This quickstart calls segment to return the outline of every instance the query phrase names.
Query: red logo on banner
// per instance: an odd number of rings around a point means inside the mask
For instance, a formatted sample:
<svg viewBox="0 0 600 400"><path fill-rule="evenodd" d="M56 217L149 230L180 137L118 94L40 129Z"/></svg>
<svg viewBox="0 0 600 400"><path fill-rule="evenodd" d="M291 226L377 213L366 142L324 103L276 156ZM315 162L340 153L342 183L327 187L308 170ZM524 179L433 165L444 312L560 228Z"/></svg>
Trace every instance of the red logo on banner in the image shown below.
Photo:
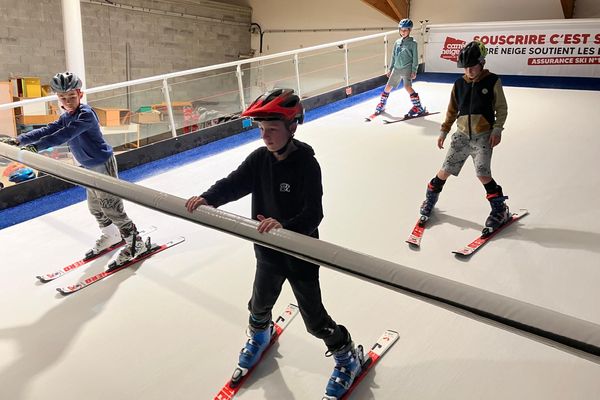
<svg viewBox="0 0 600 400"><path fill-rule="evenodd" d="M442 49L440 57L453 62L457 62L459 53L466 43L465 41L459 39L455 39L451 37L446 37L445 43Z"/></svg>

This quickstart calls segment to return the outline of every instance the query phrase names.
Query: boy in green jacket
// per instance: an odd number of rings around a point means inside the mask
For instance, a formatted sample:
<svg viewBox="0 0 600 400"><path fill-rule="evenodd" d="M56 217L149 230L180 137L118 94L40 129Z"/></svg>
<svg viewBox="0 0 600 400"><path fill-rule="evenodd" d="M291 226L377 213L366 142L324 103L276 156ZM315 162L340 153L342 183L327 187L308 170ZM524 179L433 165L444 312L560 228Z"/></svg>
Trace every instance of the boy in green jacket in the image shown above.
<svg viewBox="0 0 600 400"><path fill-rule="evenodd" d="M387 73L388 80L375 111L374 115L379 115L385 110L386 104L391 90L399 85L403 81L404 87L409 94L413 106L404 117L416 117L423 114L427 111L422 107L418 93L412 88L412 81L416 78L418 65L418 50L416 41L410 35L414 23L409 19L402 19L399 24L399 30L401 37L395 43L389 69Z"/></svg>

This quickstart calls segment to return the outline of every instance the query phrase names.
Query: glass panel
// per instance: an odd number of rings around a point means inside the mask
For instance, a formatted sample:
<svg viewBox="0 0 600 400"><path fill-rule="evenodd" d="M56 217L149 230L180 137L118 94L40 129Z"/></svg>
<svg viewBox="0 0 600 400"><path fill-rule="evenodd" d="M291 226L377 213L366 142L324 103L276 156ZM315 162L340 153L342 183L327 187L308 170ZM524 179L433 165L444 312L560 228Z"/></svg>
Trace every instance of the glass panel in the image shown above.
<svg viewBox="0 0 600 400"><path fill-rule="evenodd" d="M38 176L38 171L32 169L21 163L4 158L0 156L0 181L1 187L8 187L12 185L17 184L24 181L33 179Z"/></svg>
<svg viewBox="0 0 600 400"><path fill-rule="evenodd" d="M344 87L346 83L345 78L345 58L344 49L339 47L334 47L336 48L300 54L299 59L300 81L302 97L309 97L323 93L338 88Z"/></svg>
<svg viewBox="0 0 600 400"><path fill-rule="evenodd" d="M114 148L115 152L119 152L138 147L171 137L168 115L160 106L164 102L162 90L162 82L154 82L149 84L137 85L126 88L88 95L87 100L88 104L93 107L99 117L101 129L105 139Z"/></svg>
<svg viewBox="0 0 600 400"><path fill-rule="evenodd" d="M57 102L41 102L39 103L28 104L14 109L16 131L16 135L22 134L38 128L43 127L59 118L59 111ZM0 182L5 187L35 178L39 174L43 174L24 165L24 164L0 157ZM41 154L62 161L73 164L73 159L67 145L62 145L40 151L39 154Z"/></svg>
<svg viewBox="0 0 600 400"><path fill-rule="evenodd" d="M244 94L246 106L256 99L260 95L275 88L291 88L298 92L296 75L293 58L288 57L286 59L276 60L278 59L250 63L242 66L244 81Z"/></svg>
<svg viewBox="0 0 600 400"><path fill-rule="evenodd" d="M350 84L356 83L385 74L384 51L384 45L383 38L377 38L367 41L348 44L349 50L348 56L349 64L349 76Z"/></svg>
<svg viewBox="0 0 600 400"><path fill-rule="evenodd" d="M174 120L178 135L185 134L235 118L241 113L241 107L238 81L235 68L228 68L199 74L195 74L177 78L169 81Z"/></svg>

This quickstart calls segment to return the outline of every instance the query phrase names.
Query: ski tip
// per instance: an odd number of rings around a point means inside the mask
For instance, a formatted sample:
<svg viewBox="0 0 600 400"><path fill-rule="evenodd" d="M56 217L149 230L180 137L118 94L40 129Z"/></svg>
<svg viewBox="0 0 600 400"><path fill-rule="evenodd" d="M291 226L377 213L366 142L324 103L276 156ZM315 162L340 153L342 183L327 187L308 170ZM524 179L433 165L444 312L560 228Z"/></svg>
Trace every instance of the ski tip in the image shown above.
<svg viewBox="0 0 600 400"><path fill-rule="evenodd" d="M64 296L65 296L69 294L70 294L70 292L66 292L61 288L57 288L57 290L56 288L57 292Z"/></svg>
<svg viewBox="0 0 600 400"><path fill-rule="evenodd" d="M400 336L399 332L391 329L386 329L388 330L385 330L381 338L382 341L385 342L389 343L390 345L396 342L400 337Z"/></svg>
<svg viewBox="0 0 600 400"><path fill-rule="evenodd" d="M162 246L170 247L181 243L186 241L185 237L181 236L178 236L169 241L163 245ZM161 245L159 244L154 244L158 247L161 247Z"/></svg>
<svg viewBox="0 0 600 400"><path fill-rule="evenodd" d="M43 278L45 277L40 276L36 276L36 277L39 281L41 283L47 283L51 281L48 279Z"/></svg>

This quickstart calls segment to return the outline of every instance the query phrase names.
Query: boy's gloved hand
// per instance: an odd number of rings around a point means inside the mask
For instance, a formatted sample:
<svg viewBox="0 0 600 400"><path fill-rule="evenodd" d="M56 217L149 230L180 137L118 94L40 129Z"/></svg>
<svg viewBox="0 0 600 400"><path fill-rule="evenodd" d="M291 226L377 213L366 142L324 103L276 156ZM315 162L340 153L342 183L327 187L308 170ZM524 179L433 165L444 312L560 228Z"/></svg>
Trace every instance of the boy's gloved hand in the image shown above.
<svg viewBox="0 0 600 400"><path fill-rule="evenodd" d="M19 141L16 138L12 137L0 137L0 143L2 143L10 145L17 146L19 145Z"/></svg>
<svg viewBox="0 0 600 400"><path fill-rule="evenodd" d="M29 152L37 153L38 151L36 146L32 144L28 144L30 145L26 145L22 147L21 146L21 151L22 150L31 151Z"/></svg>

